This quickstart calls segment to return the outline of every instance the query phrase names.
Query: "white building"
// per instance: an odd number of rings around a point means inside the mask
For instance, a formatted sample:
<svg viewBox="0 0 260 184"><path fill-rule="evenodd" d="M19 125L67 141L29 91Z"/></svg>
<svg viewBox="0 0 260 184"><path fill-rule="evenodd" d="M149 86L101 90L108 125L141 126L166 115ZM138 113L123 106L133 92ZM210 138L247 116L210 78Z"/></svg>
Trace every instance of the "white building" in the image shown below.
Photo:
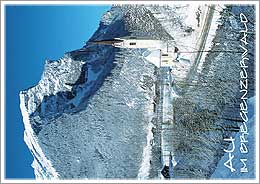
<svg viewBox="0 0 260 184"><path fill-rule="evenodd" d="M166 67L173 66L175 61L176 61L177 54L173 50L169 51L167 43L161 40L155 40L143 38L131 37L132 36L128 37L116 38L108 40L94 41L94 43L100 44L111 45L118 48L132 48L130 49L144 48L148 49L150 52L146 57L145 55L145 59L152 63L156 66L160 68L161 67Z"/></svg>
<svg viewBox="0 0 260 184"><path fill-rule="evenodd" d="M111 44L115 47L122 48L141 48L158 49L162 49L160 48L165 47L165 42L164 42L160 40L155 40L142 38L132 37L125 37L121 38L116 38L114 39L119 41L121 42L116 42L113 44Z"/></svg>
<svg viewBox="0 0 260 184"><path fill-rule="evenodd" d="M163 51L159 49L157 50L153 50L149 52L151 53L146 56L145 57L146 60L152 63L159 68L162 67L168 67L173 66L176 61L175 62L176 56L176 54L172 52L163 52Z"/></svg>

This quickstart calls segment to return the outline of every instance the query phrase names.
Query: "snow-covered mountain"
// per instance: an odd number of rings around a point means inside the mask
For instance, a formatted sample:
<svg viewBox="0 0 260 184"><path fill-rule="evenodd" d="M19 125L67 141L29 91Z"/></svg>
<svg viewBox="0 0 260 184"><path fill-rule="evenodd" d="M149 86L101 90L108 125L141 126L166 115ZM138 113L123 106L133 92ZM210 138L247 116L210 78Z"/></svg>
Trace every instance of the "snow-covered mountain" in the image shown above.
<svg viewBox="0 0 260 184"><path fill-rule="evenodd" d="M176 81L185 81L196 58L196 53L187 53L192 49L199 50L198 46L203 35L204 25L209 15L210 9L207 5L196 5L115 5L107 12L103 16L98 29L82 48L66 53L60 60L47 61L40 81L36 86L20 92L20 106L25 127L24 139L34 158L32 165L37 179L100 179L104 178L117 179L137 179L158 178L162 165L153 161L155 154L160 162L161 152L157 152L161 145L157 141L160 134L154 134L157 127L155 120L155 107L158 100L157 87L158 89L158 69L144 58L146 49L121 49L106 45L99 45L92 42L116 37L131 36L145 37L167 41L170 48L175 46L184 51L181 57L184 62L180 62L172 69L173 77L176 77ZM177 174L188 168L186 163L193 159L188 154L186 159L180 158L175 171ZM206 178L209 177L216 166L218 160L205 161L206 167L212 167L199 176ZM180 94L185 93L186 100L193 95L193 88L186 89L177 82ZM200 72L205 78L211 69L204 63ZM207 108L213 110L199 100L198 104L203 110ZM186 149L181 152L181 148L175 151L180 155L186 154ZM212 66L218 65L214 54ZM190 80L196 80L200 77L198 73ZM175 130L185 133L186 129L181 130L181 126ZM176 110L179 116L183 115L181 110ZM198 87L196 95L202 89ZM203 98L203 92L197 96ZM226 93L233 95L232 90ZM175 137L183 138L181 134ZM193 162L200 165L198 160ZM156 155L153 151L156 146ZM180 122L182 118L176 117ZM196 98L192 103L197 103Z"/></svg>

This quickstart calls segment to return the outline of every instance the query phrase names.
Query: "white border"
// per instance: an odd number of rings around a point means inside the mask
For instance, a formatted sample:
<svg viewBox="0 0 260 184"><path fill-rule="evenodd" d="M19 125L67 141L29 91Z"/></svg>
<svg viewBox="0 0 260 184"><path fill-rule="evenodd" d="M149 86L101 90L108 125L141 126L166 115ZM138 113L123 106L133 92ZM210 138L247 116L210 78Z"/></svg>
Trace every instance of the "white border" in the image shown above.
<svg viewBox="0 0 260 184"><path fill-rule="evenodd" d="M259 2L257 1L174 1L176 2L170 1L1 1L1 80L1 144L1 183L175 183L173 182L182 183L259 183L259 118L259 58ZM5 172L4 168L5 162L5 151L4 147L5 143L5 107L4 109L5 101L5 37L5 6L8 5L66 5L86 5L93 4L97 5L126 4L195 4L199 3L203 4L207 3L214 4L254 4L256 8L256 60L255 58L256 64L256 112L255 110L256 118L256 158L256 178L253 180L188 180L9 180L5 179Z"/></svg>
<svg viewBox="0 0 260 184"><path fill-rule="evenodd" d="M4 139L5 137L5 110L4 106L5 102L5 64L5 45L4 47L5 39L5 28L4 24L5 16L5 8L2 7L6 6L1 2L1 81L0 79L1 83L1 184L3 181L3 177L5 180L5 172L4 168L5 162L5 151L4 147L5 143Z"/></svg>
<svg viewBox="0 0 260 184"><path fill-rule="evenodd" d="M207 3L214 4L253 4L257 5L258 2L258 4L260 3L255 0L256 1L241 1L243 0L237 1L218 1L212 0L214 1L208 0L210 1L185 1L187 0L179 1L148 1L150 0L142 1L144 0L139 1L121 0L115 1L106 0L108 1L103 0L101 1L2 1L1 4L6 5L14 5L12 4L19 5L24 4L41 5L43 4L44 5L48 4L53 5L84 5L93 4L97 5L101 4L105 5L105 4L109 5L114 4L196 4L200 3L203 4Z"/></svg>

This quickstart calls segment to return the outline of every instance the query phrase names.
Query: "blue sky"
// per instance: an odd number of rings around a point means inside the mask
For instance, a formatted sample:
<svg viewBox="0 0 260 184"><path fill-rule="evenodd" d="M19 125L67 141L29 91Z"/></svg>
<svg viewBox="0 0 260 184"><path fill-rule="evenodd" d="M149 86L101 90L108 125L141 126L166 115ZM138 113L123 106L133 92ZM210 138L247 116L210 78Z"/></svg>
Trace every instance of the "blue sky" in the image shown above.
<svg viewBox="0 0 260 184"><path fill-rule="evenodd" d="M34 174L31 165L33 159L23 139L23 134L24 128L21 113L19 107L19 91L37 84L40 79L46 59L57 59L63 56L65 52L77 49L82 47L84 41L88 40L98 27L100 19L103 13L111 8L108 6L96 6L92 5L78 6L26 6L5 6L6 16L5 35L6 61L6 68L5 72L6 82L6 96L5 100L6 108L6 145L5 152L6 156L5 163L6 178L11 179L34 178Z"/></svg>

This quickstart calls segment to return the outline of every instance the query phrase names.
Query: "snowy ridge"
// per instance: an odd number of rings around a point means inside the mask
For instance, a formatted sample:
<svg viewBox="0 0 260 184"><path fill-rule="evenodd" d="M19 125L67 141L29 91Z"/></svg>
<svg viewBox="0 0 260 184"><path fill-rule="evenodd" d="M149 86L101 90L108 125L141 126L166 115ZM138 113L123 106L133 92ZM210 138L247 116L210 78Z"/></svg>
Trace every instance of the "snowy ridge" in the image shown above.
<svg viewBox="0 0 260 184"><path fill-rule="evenodd" d="M117 9L118 6L120 9L120 5L114 5L111 9L102 16L101 21L104 25L109 25L113 22L117 21L123 18L124 14L122 11L118 11L118 7Z"/></svg>
<svg viewBox="0 0 260 184"><path fill-rule="evenodd" d="M142 155L147 142L147 127L151 119L153 111L154 85L154 67L138 56L143 54L144 50L140 50L135 52L121 51L108 46L95 45L87 42L83 48L68 53L59 60L46 62L42 78L36 86L24 91L20 92L20 106L24 120L25 128L25 141L34 156L33 166L37 179L108 178L136 178L141 167ZM123 36L129 34L126 28L131 29L133 33L144 32L148 27L144 24L156 25L149 34L153 37L162 37L167 34L163 32L157 20L151 16L147 18L143 15L149 10L142 6L138 7L128 5L126 6L114 6L103 16L100 26L91 39L96 40ZM138 30L133 30L133 21L139 25Z"/></svg>
<svg viewBox="0 0 260 184"><path fill-rule="evenodd" d="M42 78L37 86L31 88L26 91L20 92L20 107L22 114L25 127L24 138L27 145L35 158L31 166L34 168L36 178L43 179L56 179L60 176L52 166L51 162L46 157L39 145L37 136L35 134L37 131L34 126L30 120L30 115L37 110L37 105L41 103L45 96L54 95L60 91L68 91L72 89L63 82L66 80L73 81L74 76L74 80L78 77L77 75L81 65L84 63L80 62L74 62L71 58L65 57L55 62L46 61L45 68ZM69 75L69 68L75 69L74 75ZM43 114L47 113L43 110ZM42 93L38 93L39 90Z"/></svg>
<svg viewBox="0 0 260 184"><path fill-rule="evenodd" d="M55 95L60 91L71 91L72 87L67 84L70 83L74 83L79 77L81 71L80 71L84 62L76 62L68 56L64 56L66 57L60 59L56 61L46 61L44 72L38 85L29 89L25 91L20 92L20 96L23 96L25 108L29 115L36 111L37 107L37 105L41 103L45 95L46 96ZM75 71L72 75L70 72L70 70L75 70ZM39 94L38 91L42 91Z"/></svg>
<svg viewBox="0 0 260 184"><path fill-rule="evenodd" d="M51 162L46 158L39 145L37 139L33 130L30 123L29 116L27 109L25 106L24 96L20 94L20 101L21 99L20 107L22 114L25 127L24 138L25 141L27 145L34 157L35 158L32 164L35 173L36 179L57 179L59 175L52 166Z"/></svg>
<svg viewBox="0 0 260 184"><path fill-rule="evenodd" d="M20 92L20 107L23 117L24 124L25 126L24 139L28 147L34 156L34 160L32 164L37 179L58 179L60 176L53 167L50 159L46 158L47 154L42 150L37 133L50 121L47 119L54 117L58 114L63 112L67 108L71 106L70 103L75 107L80 105L80 101L84 93L81 87L77 83L81 77L82 82L86 81L87 75L83 75L83 80L81 75L85 72L83 70L86 63L83 61L78 59L74 60L75 55L68 53L62 58L55 61L46 61L45 67L40 81L36 86ZM102 78L103 74L99 72L97 75L91 75L92 78L85 89L85 91L89 91L89 87L94 86L90 84L92 80L99 80L98 75ZM59 96L59 92L63 92L62 98L54 98L55 96ZM90 60L94 60L98 56L92 55ZM102 54L99 54L98 58L102 58ZM75 84L80 87L75 88ZM106 51L99 48L102 52ZM52 99L47 101L44 99ZM91 68L88 70L92 71Z"/></svg>

